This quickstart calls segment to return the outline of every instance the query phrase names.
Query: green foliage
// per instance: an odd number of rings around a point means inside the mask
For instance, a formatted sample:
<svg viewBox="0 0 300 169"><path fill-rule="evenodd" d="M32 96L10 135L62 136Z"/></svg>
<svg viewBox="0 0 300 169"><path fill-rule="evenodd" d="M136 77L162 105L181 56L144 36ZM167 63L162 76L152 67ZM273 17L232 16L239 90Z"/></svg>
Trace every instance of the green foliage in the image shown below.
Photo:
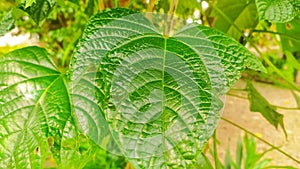
<svg viewBox="0 0 300 169"><path fill-rule="evenodd" d="M291 166L272 166L269 164L273 161L272 160L268 158L264 158L265 155L273 149L266 150L260 153L257 152L256 144L256 140L252 136L251 138L246 134L243 139L239 138L237 144L235 155L236 156L235 161L231 154L230 150L229 148L226 152L225 159L223 165L220 159L213 159L217 161L218 167L220 169L254 169L278 168L293 169L297 169ZM215 151L211 151L211 155L215 153Z"/></svg>
<svg viewBox="0 0 300 169"><path fill-rule="evenodd" d="M2 36L6 34L8 32L14 28L14 19L12 15L12 11L9 12L4 16L0 22L0 36Z"/></svg>
<svg viewBox="0 0 300 169"><path fill-rule="evenodd" d="M271 22L278 22L282 23L284 22L288 22L294 19L299 13L299 7L300 1L298 0L256 0L256 2L260 19L265 19L270 21Z"/></svg>
<svg viewBox="0 0 300 169"><path fill-rule="evenodd" d="M257 8L256 10L255 0L225 0L227 1L217 0L213 6L213 10L211 15L216 17L214 24L214 28L216 28L226 33L234 38L234 39L239 40L240 38L244 33L243 31L246 29L253 28L257 25Z"/></svg>
<svg viewBox="0 0 300 169"><path fill-rule="evenodd" d="M92 18L79 44L71 66L73 83L71 91L64 75L60 73L51 61L45 49L30 47L14 51L0 58L0 64L1 104L0 153L1 168L41 168L45 162L47 157L54 157L58 168L70 168L75 167L82 168L92 154L93 147L90 143L89 138L101 146L107 145L106 135L114 141L122 153L138 168L156 168L156 166L177 168L198 166L199 155L206 142L215 128L219 117L218 112L223 105L217 98L226 92L230 86L238 80L241 71L247 66L253 69L260 70L264 69L259 61L242 46L218 31L202 26L190 25L184 28L172 37L165 37L156 30L143 15L134 11L125 9L115 9L100 13ZM145 108L140 111L154 113L149 122L140 124L137 118L128 120L121 118L124 110L119 99L113 99L122 96L116 84L121 82L130 89L130 104L136 104ZM146 139L153 137L162 137L156 142L152 142L150 147L147 139L142 145L137 145L135 156L131 154L127 142L139 138L139 132L134 131L141 131ZM83 70L84 66L88 67L91 62L100 65L99 71L93 72L89 69ZM147 150L150 156L143 156L144 146L154 148ZM137 59L141 61L131 68L132 61ZM87 136L80 134L78 124ZM176 104L182 97L194 99L183 99L180 104ZM136 77L129 81L123 77ZM108 127L113 135L107 134ZM148 101L144 100L145 97L151 97ZM154 107L158 108L158 117ZM86 94L90 92L97 92L91 95ZM127 68L133 69L128 73ZM112 28L106 30L107 25ZM107 105L113 103L113 107ZM154 162L149 163L152 158ZM133 110L133 114L138 113Z"/></svg>
<svg viewBox="0 0 300 169"><path fill-rule="evenodd" d="M20 10L21 9L28 13L33 20L38 24L46 18L52 10L55 4L56 0L33 0L35 1L29 0L29 1L27 0L25 4L24 3L20 6Z"/></svg>
<svg viewBox="0 0 300 169"><path fill-rule="evenodd" d="M279 34L280 32L280 35L282 50L285 51L295 52L300 51L300 28L299 30L300 24L300 18L297 17L291 21L287 23L280 23L276 24L276 27Z"/></svg>
<svg viewBox="0 0 300 169"><path fill-rule="evenodd" d="M67 70L71 54L81 35L89 17L100 9L121 6L125 6L142 11L168 12L171 4L169 0L160 0L150 4L143 0L122 0L118 1L108 0L9 0L0 2L0 16L4 16L0 24L0 36L13 29L15 20L17 27L36 33L40 36L40 42L51 54L40 48L30 47L14 51L0 58L0 168L41 168L45 167L66 168L123 168L126 164L125 156L137 168L213 168L202 151L216 126L222 104L219 99L240 77L241 72L246 68L266 72L261 63L244 47L234 40L240 40L241 43L254 48L261 56L269 72L267 79L270 78L270 72L285 80L294 90L300 90L293 82L295 73L299 68L299 15L299 0L255 0L248 0L206 1L213 5L205 12L197 0L179 1L178 6L171 6L176 10L176 15L186 19L192 16L196 9L200 11L201 23L207 23L233 37L233 39L218 31L201 25L191 24L180 29L172 35L160 33L166 23L161 16L159 24L151 22L139 12L125 9L106 10L92 17L73 55L70 74L61 73ZM252 139L244 138L244 144L239 140L235 162L230 156L228 151L224 166L219 162L220 166L227 168L242 168L243 164L249 168L263 168L270 160L261 160L262 154L255 153L255 143ZM283 115L276 111L276 106L272 105L258 93L251 83L247 83L247 89L252 111L260 112L273 126L284 128ZM283 56L278 58L277 54L269 55L256 49L261 44L255 38L267 38L252 32L279 34L280 41L269 39L263 42L264 46L281 44ZM99 146L106 150L125 157L115 157L99 148ZM261 20L280 23L257 22L258 14ZM31 20L24 19L24 10ZM294 93L295 99L299 105L299 96ZM204 16L212 11L213 18ZM52 63L50 55L59 67ZM268 168L277 168L275 165Z"/></svg>
<svg viewBox="0 0 300 169"><path fill-rule="evenodd" d="M72 106L68 86L63 74L57 71L56 67L49 58L45 50L37 47L29 47L14 51L0 58L0 71L1 75L0 82L1 88L0 93L1 97L0 114L1 119L0 128L0 168L41 168L45 162L46 158L53 156L56 160L58 166L76 166L80 167L85 161L83 156L88 156L90 151L78 151L88 141L80 136L73 117L71 113Z"/></svg>
<svg viewBox="0 0 300 169"><path fill-rule="evenodd" d="M265 119L277 129L279 124L287 136L284 126L283 119L283 115L279 113L276 111L276 107L270 104L254 87L249 81L247 84L248 97L250 102L250 110L254 112L258 112L262 114Z"/></svg>
<svg viewBox="0 0 300 169"><path fill-rule="evenodd" d="M75 107L75 113L85 133L102 146L102 133L106 133L106 127L97 125L98 121L103 121L103 117L98 113L105 114L110 130L113 134L112 138L123 154L138 168L163 168L167 167L176 168L192 168L197 163L198 155L211 135L216 126L222 104L217 98L223 94L237 81L245 67L263 71L264 69L260 62L249 52L237 42L217 31L203 26L191 24L181 29L171 37L164 36L142 15L133 11L124 9L114 9L105 11L94 16L89 23L75 53L71 68L73 72L72 79L76 81L74 89L75 96L74 101L76 106L83 100L75 95L86 93L93 102L86 100L84 104ZM89 108L97 104L101 105L99 110ZM96 84L92 81L96 78L100 80ZM99 65L99 69L90 69Z"/></svg>

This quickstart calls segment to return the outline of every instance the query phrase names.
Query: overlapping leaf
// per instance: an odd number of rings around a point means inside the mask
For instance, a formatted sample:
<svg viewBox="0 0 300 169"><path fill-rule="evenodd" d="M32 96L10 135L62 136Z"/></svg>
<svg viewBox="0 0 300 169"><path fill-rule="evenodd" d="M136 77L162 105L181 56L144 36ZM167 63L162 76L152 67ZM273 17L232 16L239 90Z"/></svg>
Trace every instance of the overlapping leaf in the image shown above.
<svg viewBox="0 0 300 169"><path fill-rule="evenodd" d="M22 3L24 4L20 6L20 10L21 9L28 13L33 20L38 24L46 18L52 10L55 4L56 0L37 0L33 1L29 0L31 1L26 1L26 3Z"/></svg>
<svg viewBox="0 0 300 169"><path fill-rule="evenodd" d="M270 21L271 22L280 22L278 23L288 22L294 19L294 17L298 15L299 13L300 5L299 7L300 1L298 0L256 0L256 4L258 9L258 13L259 13L261 19L265 19Z"/></svg>
<svg viewBox="0 0 300 169"><path fill-rule="evenodd" d="M71 115L71 103L67 85L65 81L64 75L59 72L49 58L47 52L43 49L36 47L30 47L14 51L0 58L0 152L0 168L15 168L19 169L28 168L42 168L45 162L47 157L54 157L58 166L79 166L84 160L79 152L79 148L77 142L83 142L78 135L78 131L74 123L74 119ZM70 163L72 158L77 160ZM89 153L83 150L82 154Z"/></svg>
<svg viewBox="0 0 300 169"><path fill-rule="evenodd" d="M2 19L0 22L0 36L2 36L6 34L8 32L14 28L14 21L15 21L12 15L12 11L9 11Z"/></svg>
<svg viewBox="0 0 300 169"><path fill-rule="evenodd" d="M254 28L257 24L257 11L255 3L255 0L227 0L225 1L217 2L213 8L212 15L216 17L216 19L214 23L214 28L216 28L226 33L231 36L237 40L239 40L245 29Z"/></svg>
<svg viewBox="0 0 300 169"><path fill-rule="evenodd" d="M115 9L105 11L94 16L88 25L75 53L71 66L72 73L71 77L73 81L72 89L75 108L75 114L82 129L90 138L107 150L116 153L120 153L128 157L137 168L192 168L197 166L197 160L204 145L215 129L222 104L218 97L227 91L229 87L237 81L245 67L263 71L264 69L260 62L249 52L237 42L217 31L206 27L192 24L183 28L171 37L162 35L144 15L128 9Z"/></svg>

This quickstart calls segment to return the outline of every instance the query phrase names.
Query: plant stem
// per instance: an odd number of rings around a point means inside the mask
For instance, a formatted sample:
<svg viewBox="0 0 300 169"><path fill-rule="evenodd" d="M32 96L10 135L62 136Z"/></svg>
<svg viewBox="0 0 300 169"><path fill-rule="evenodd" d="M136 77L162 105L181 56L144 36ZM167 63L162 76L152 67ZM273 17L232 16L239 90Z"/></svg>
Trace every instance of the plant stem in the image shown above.
<svg viewBox="0 0 300 169"><path fill-rule="evenodd" d="M229 93L225 94L231 96L236 97L242 99L248 100L248 98L246 97L241 96Z"/></svg>
<svg viewBox="0 0 300 169"><path fill-rule="evenodd" d="M276 150L287 157L299 164L300 164L300 160L297 159L293 157L289 154L288 154L279 148L267 141L257 136L252 132L237 124L223 117L221 117L222 120L240 129L253 136L259 140L266 144L275 150Z"/></svg>
<svg viewBox="0 0 300 169"><path fill-rule="evenodd" d="M274 105L271 105L279 109L292 110L300 110L300 108L296 107L286 107Z"/></svg>
<svg viewBox="0 0 300 169"><path fill-rule="evenodd" d="M175 15L179 0L172 0L170 4L170 6L167 18L167 22L165 28L165 33L164 33L166 37L170 36L171 33L173 29L174 15Z"/></svg>
<svg viewBox="0 0 300 169"><path fill-rule="evenodd" d="M286 33L276 32L265 30L258 30L252 29L254 30L250 30L253 32L262 33L268 33L278 35L284 36L290 39L295 41L300 42L300 39L298 39L289 35L285 34Z"/></svg>
<svg viewBox="0 0 300 169"><path fill-rule="evenodd" d="M216 130L215 130L213 134L213 140L214 154L213 153L214 157L215 169L216 169L220 168L218 166L218 158L217 143Z"/></svg>

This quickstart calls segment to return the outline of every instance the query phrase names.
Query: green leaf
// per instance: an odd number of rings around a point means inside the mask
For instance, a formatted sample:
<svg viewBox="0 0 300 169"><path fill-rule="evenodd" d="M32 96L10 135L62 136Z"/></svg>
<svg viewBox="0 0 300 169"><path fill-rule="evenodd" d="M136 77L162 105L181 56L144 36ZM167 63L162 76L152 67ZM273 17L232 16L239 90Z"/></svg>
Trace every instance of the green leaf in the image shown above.
<svg viewBox="0 0 300 169"><path fill-rule="evenodd" d="M227 1L218 0L213 7L212 15L216 17L216 19L214 23L214 28L218 29L226 33L234 38L234 39L239 40L242 35L244 30L246 29L253 28L257 25L257 11L255 3L255 0L225 0Z"/></svg>
<svg viewBox="0 0 300 169"><path fill-rule="evenodd" d="M276 107L273 106L259 93L251 83L252 82L247 82L248 97L250 102L250 110L254 112L257 112L261 113L264 118L272 125L277 129L278 127L279 124L287 137L283 121L283 115L279 113L276 111Z"/></svg>
<svg viewBox="0 0 300 169"><path fill-rule="evenodd" d="M26 8L30 6L37 1L35 0L25 0L25 8Z"/></svg>
<svg viewBox="0 0 300 169"><path fill-rule="evenodd" d="M143 14L127 9L110 9L102 12L94 16L90 21L77 47L71 65L72 92L77 120L83 131L87 135L96 143L107 150L115 153L119 153L126 156L136 168L194 168L197 164L197 158L216 127L222 105L219 99L238 79L245 67L263 71L263 67L259 60L240 44L229 37L218 31L204 26L192 24L186 26L170 37L162 35L154 25Z"/></svg>
<svg viewBox="0 0 300 169"><path fill-rule="evenodd" d="M6 34L8 32L14 28L14 23L15 21L12 15L12 11L9 11L2 19L0 22L0 36L2 36Z"/></svg>
<svg viewBox="0 0 300 169"><path fill-rule="evenodd" d="M299 30L300 24L300 18L298 17L287 23L277 23L276 26L277 32L280 33L280 41L282 48L283 51L287 51L294 52L300 51L300 28Z"/></svg>
<svg viewBox="0 0 300 169"><path fill-rule="evenodd" d="M281 23L288 22L294 19L299 13L299 4L296 3L300 3L294 0L256 0L256 3L259 15L261 20L265 19L270 21L271 22L277 22Z"/></svg>
<svg viewBox="0 0 300 169"><path fill-rule="evenodd" d="M53 8L55 4L56 0L35 0L35 2L32 2L30 3L31 5L27 7L27 3L24 4L19 7L21 9L27 13L28 13L30 17L34 20L36 24L38 24L42 21L49 15Z"/></svg>
<svg viewBox="0 0 300 169"><path fill-rule="evenodd" d="M287 51L285 53L288 65L291 65L291 67L296 68L294 69L300 70L300 63L298 61L291 52Z"/></svg>
<svg viewBox="0 0 300 169"><path fill-rule="evenodd" d="M242 168L243 153L243 143L240 137L238 140L236 152L236 164L238 168Z"/></svg>
<svg viewBox="0 0 300 169"><path fill-rule="evenodd" d="M85 13L89 16L90 16L96 13L97 10L98 12L98 0L87 0L87 5L85 9Z"/></svg>
<svg viewBox="0 0 300 169"><path fill-rule="evenodd" d="M46 158L53 156L56 160L58 166L68 163L74 163L68 166L81 166L77 163L84 163L85 154L78 154L79 144L72 146L66 144L71 140L75 143L83 142L74 124L74 120L71 115L72 103L71 105L69 90L63 74L60 73L50 59L48 53L43 49L36 47L28 47L11 52L5 55L0 58L0 93L1 97L0 104L0 168L16 168L20 169L27 168L43 168Z"/></svg>
<svg viewBox="0 0 300 169"><path fill-rule="evenodd" d="M202 153L199 155L198 161L198 165L197 163L196 168L203 169L213 169L213 167L209 159Z"/></svg>

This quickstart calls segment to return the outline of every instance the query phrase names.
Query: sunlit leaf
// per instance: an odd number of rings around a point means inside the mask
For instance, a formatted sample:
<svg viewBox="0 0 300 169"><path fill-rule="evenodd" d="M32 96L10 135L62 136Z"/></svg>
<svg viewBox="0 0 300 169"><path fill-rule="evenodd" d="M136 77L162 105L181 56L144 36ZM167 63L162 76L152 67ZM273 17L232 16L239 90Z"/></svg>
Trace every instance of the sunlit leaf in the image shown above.
<svg viewBox="0 0 300 169"><path fill-rule="evenodd" d="M74 123L74 119L71 115L71 105L69 90L63 74L60 73L49 58L47 52L43 49L36 47L29 47L20 49L7 54L0 58L0 119L0 168L16 168L20 169L35 168L42 168L46 160L50 155L54 157L58 166L80 166L84 164L87 152L78 153L80 145L76 143L89 142L88 139L81 141L82 140ZM70 142L75 144L73 147ZM71 163L70 159L74 160Z"/></svg>
<svg viewBox="0 0 300 169"><path fill-rule="evenodd" d="M92 18L87 27L74 55L71 66L72 89L75 108L75 114L80 125L85 134L106 150L124 155L129 159L136 168L191 168L196 166L198 162L198 157L207 141L211 136L216 126L222 104L219 99L238 79L241 73L246 67L257 70L264 71L262 64L245 48L237 42L220 32L201 25L189 24L170 36L164 36L143 14L127 9L112 9L99 13Z"/></svg>

